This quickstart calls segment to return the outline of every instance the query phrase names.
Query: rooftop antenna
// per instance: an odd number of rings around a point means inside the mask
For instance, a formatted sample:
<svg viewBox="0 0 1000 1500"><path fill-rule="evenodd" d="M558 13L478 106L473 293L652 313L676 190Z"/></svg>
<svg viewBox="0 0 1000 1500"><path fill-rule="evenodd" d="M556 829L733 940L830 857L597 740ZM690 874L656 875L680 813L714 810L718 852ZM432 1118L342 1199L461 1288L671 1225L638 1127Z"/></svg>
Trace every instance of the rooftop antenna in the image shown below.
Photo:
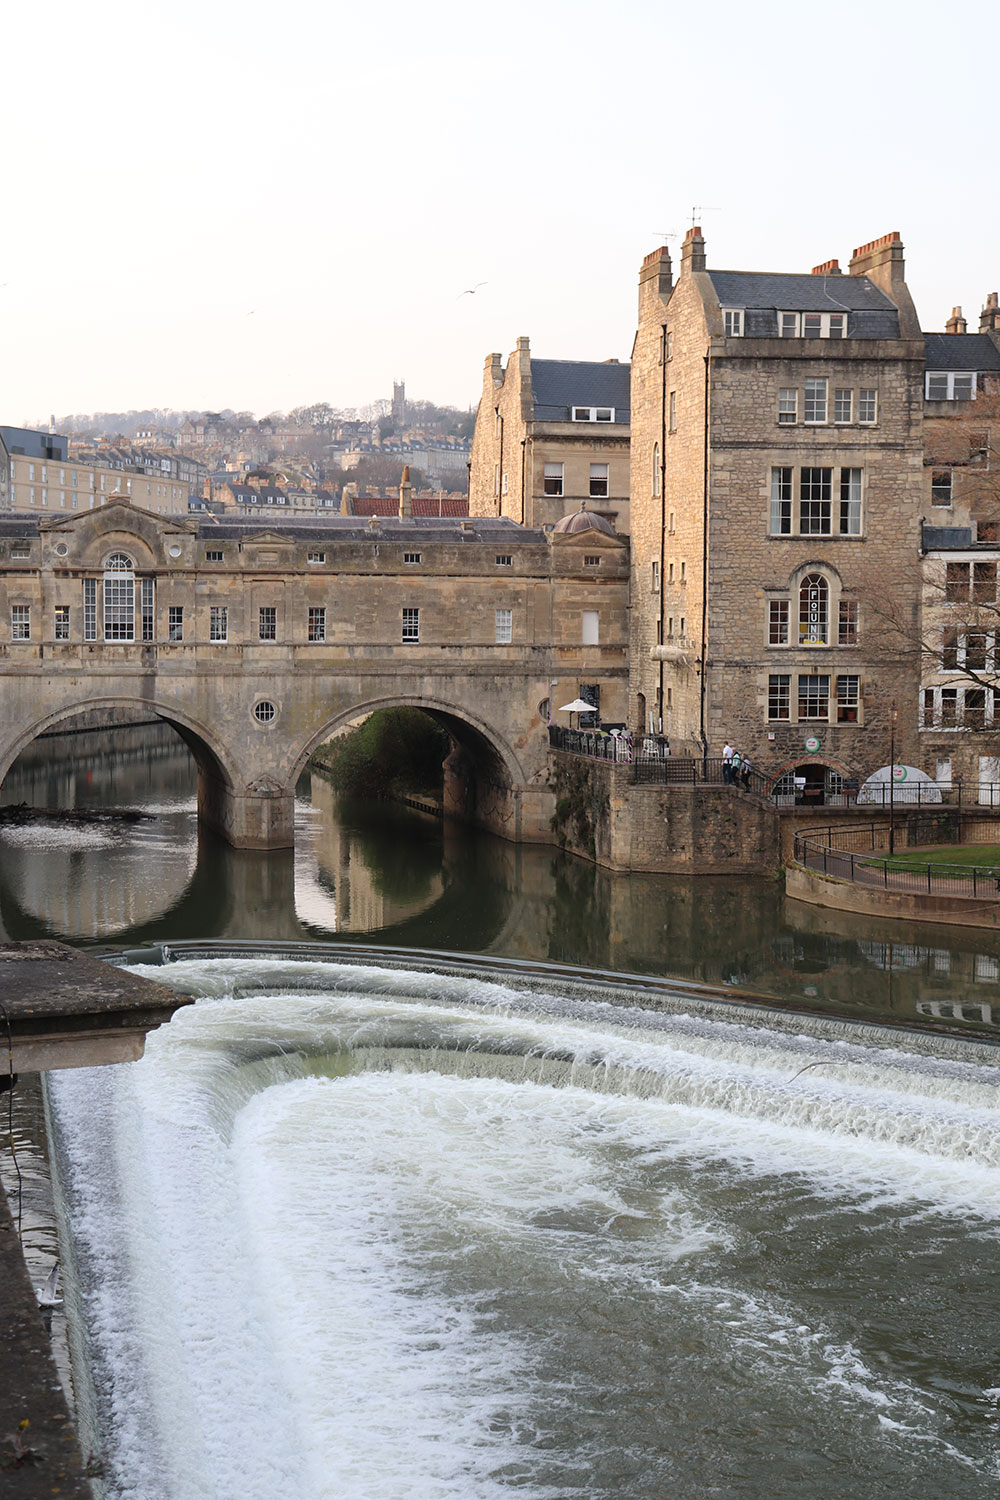
<svg viewBox="0 0 1000 1500"><path fill-rule="evenodd" d="M719 207L700 205L696 205L692 207L691 227L694 227L698 222L700 216L707 212L712 212L721 211Z"/></svg>

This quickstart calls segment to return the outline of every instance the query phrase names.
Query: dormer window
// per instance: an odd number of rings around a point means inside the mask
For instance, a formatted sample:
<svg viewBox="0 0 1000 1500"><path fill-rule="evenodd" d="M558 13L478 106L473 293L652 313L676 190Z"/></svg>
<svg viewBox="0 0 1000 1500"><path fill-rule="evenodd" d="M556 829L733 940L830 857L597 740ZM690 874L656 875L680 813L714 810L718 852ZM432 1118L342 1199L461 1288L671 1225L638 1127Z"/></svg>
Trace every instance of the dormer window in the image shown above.
<svg viewBox="0 0 1000 1500"><path fill-rule="evenodd" d="M787 337L844 339L847 335L847 314L842 312L837 313L817 312L794 312L780 311L778 315L779 336Z"/></svg>
<svg viewBox="0 0 1000 1500"><path fill-rule="evenodd" d="M575 406L571 409L573 422L615 422L615 409L608 407L597 407Z"/></svg>
<svg viewBox="0 0 1000 1500"><path fill-rule="evenodd" d="M744 313L743 309L723 309L725 337L743 337L743 327Z"/></svg>
<svg viewBox="0 0 1000 1500"><path fill-rule="evenodd" d="M925 378L925 396L927 400L941 401L975 400L977 375L973 372L949 372L927 371Z"/></svg>

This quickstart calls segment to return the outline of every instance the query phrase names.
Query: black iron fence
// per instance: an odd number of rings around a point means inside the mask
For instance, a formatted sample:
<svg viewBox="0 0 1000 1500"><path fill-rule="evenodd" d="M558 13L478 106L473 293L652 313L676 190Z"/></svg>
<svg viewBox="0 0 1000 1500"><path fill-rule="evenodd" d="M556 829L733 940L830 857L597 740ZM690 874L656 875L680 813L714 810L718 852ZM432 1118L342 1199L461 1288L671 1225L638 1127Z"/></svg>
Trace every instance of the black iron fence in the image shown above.
<svg viewBox="0 0 1000 1500"><path fill-rule="evenodd" d="M794 842L794 861L829 877L862 885L910 893L1000 899L1000 862L996 866L953 863L941 858L922 858L917 838L923 831L939 842L963 843L962 835L974 830L977 819L951 818L952 838L938 837L944 831L936 821L934 827L922 831L918 822L911 826L901 826L885 821L797 831ZM907 847L888 849L904 839Z"/></svg>

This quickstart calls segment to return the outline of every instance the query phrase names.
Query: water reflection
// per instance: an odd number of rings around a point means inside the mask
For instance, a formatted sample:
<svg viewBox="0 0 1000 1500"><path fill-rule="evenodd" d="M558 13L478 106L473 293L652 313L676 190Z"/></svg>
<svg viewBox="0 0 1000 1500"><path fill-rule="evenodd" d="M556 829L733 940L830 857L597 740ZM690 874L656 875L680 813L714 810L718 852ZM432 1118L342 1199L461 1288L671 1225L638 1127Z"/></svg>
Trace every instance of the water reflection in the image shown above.
<svg viewBox="0 0 1000 1500"><path fill-rule="evenodd" d="M164 725L128 731L120 753L81 734L42 740L13 768L0 793L2 803L143 808L155 816L139 824L77 825L56 821L0 828L0 935L11 940L50 935L86 946L200 938L297 940L371 938L394 945L476 952L691 979L769 995L792 1005L866 1017L942 1023L975 1032L1000 1027L1000 965L992 936L972 930L880 921L787 902L777 881L615 875L550 848L519 847L404 808L342 801L322 778L303 778L297 809L296 850L266 854L234 850L196 826L194 765L183 743Z"/></svg>

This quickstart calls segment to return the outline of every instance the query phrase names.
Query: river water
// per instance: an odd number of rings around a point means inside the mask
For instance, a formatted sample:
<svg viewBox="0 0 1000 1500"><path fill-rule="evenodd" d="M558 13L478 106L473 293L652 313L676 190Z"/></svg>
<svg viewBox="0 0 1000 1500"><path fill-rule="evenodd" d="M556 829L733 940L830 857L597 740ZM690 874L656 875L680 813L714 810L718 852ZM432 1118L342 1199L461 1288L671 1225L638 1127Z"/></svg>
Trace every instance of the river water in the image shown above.
<svg viewBox="0 0 1000 1500"><path fill-rule="evenodd" d="M83 1446L104 1459L106 1500L444 1500L766 1497L993 1497L1000 1479L1000 1113L1000 1057L992 1046L997 984L993 944L971 933L829 923L767 883L616 877L552 850L520 850L401 810L343 805L318 778L301 786L295 855L240 855L197 833L187 755L86 758L79 738L7 778L6 802L139 806L155 815L136 824L0 826L0 917L9 936L57 935L90 948L183 938L353 939L693 978L774 997L785 1011L636 993L503 970L488 978L406 959L401 967L297 958L189 960L143 971L198 998L149 1039L140 1063L50 1075L48 1090ZM851 1026L837 1018L949 1027L949 1034Z"/></svg>
<svg viewBox="0 0 1000 1500"><path fill-rule="evenodd" d="M173 732L159 725L108 734L65 735L38 741L3 783L0 802L55 807L86 806L143 809L154 816L137 824L78 825L47 821L0 829L0 935L14 940L49 935L90 949L194 938L372 941L402 946L500 955L653 975L670 975L757 992L797 1008L915 1024L941 1023L971 1034L1000 1036L1000 952L992 935L951 927L887 922L828 912L786 900L777 880L697 879L614 874L552 848L519 847L397 806L345 803L320 776L303 778L297 808L296 849L266 855L234 850L196 828L194 763Z"/></svg>

